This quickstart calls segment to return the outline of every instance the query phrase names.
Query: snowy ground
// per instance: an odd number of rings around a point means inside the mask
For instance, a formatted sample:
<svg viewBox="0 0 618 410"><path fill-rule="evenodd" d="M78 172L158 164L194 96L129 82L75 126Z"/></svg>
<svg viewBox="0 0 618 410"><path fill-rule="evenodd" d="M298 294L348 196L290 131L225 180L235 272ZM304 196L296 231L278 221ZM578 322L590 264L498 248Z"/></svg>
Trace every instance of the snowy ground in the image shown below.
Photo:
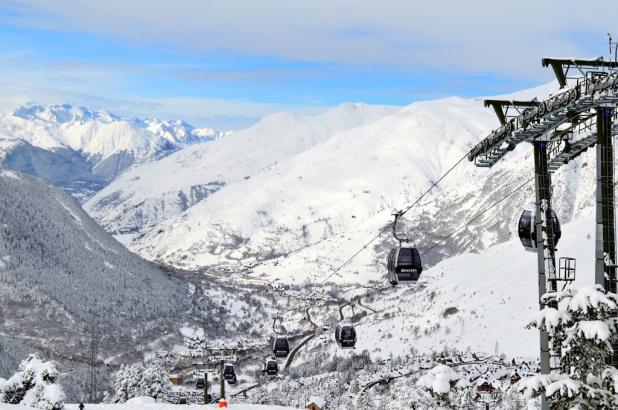
<svg viewBox="0 0 618 410"><path fill-rule="evenodd" d="M164 404L142 404L126 403L124 404L88 404L85 406L85 410L173 410L177 409L192 410L211 408L217 408L216 404L207 406L201 405L186 405ZM295 408L287 407L264 405L239 404L229 404L228 409L249 410L289 410ZM0 410L16 410L23 409L25 406L18 405L0 404ZM78 410L78 404L67 404L65 407L66 410Z"/></svg>
<svg viewBox="0 0 618 410"><path fill-rule="evenodd" d="M186 405L164 404L144 404L138 405L137 404L103 404L89 405L85 406L85 410L168 410L180 409L193 410L208 408L219 408L215 405L206 406L202 405ZM291 407L287 407L264 405L242 404L229 404L228 409L249 410L282 410L295 409ZM76 410L78 409L77 405L67 405L65 410ZM18 406L10 406L5 409L13 409ZM0 410L4 410L4 407L0 407Z"/></svg>
<svg viewBox="0 0 618 410"><path fill-rule="evenodd" d="M490 354L505 354L509 358L516 357L535 358L538 354L538 331L525 329L526 324L538 310L537 265L536 253L525 251L517 238L490 248L478 254L463 254L445 261L425 271L417 284L403 285L378 294L373 298L363 298L363 304L377 310L376 314L369 314L356 325L358 336L356 352L368 350L373 359L403 356L412 352L429 353L452 349ZM594 215L589 214L576 221L563 226L563 235L558 245L558 255L577 258L577 279L574 286L591 285L594 279ZM348 355L333 343L331 333L313 340L299 354L295 362L299 363L312 360L312 348L321 345L333 355ZM321 322L320 312L313 308L314 320ZM362 307L356 306L356 312L362 311Z"/></svg>

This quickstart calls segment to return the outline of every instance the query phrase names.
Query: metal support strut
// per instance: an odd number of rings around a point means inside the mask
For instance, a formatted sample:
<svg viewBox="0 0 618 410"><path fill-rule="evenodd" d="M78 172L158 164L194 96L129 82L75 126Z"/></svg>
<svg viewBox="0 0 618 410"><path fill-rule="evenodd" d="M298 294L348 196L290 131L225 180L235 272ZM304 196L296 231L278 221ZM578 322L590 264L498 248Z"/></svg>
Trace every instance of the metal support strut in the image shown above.
<svg viewBox="0 0 618 410"><path fill-rule="evenodd" d="M208 405L210 401L208 397L209 396L208 391L208 372L207 368L204 372L204 394L203 401L206 406L207 403Z"/></svg>
<svg viewBox="0 0 618 410"><path fill-rule="evenodd" d="M604 287L606 291L616 293L616 255L615 232L615 205L614 182L614 159L612 133L611 134L612 124L613 107L597 107L597 169L596 217L595 270L595 283ZM613 344L614 354L607 361L614 366L618 363L618 346Z"/></svg>
<svg viewBox="0 0 618 410"><path fill-rule="evenodd" d="M220 360L220 397L221 399L225 399L225 388L224 369L225 362L224 360Z"/></svg>
<svg viewBox="0 0 618 410"><path fill-rule="evenodd" d="M538 268L539 302L541 311L545 306L542 297L548 291L553 292L557 291L553 226L553 213L551 207L551 178L548 163L547 143L536 141L534 145L535 175L536 210L536 237ZM550 351L548 333L544 330L540 330L540 354L541 374L549 374L551 370L557 367L560 363L551 363L559 360L559 356ZM543 394L541 405L542 410L549 410L549 402Z"/></svg>

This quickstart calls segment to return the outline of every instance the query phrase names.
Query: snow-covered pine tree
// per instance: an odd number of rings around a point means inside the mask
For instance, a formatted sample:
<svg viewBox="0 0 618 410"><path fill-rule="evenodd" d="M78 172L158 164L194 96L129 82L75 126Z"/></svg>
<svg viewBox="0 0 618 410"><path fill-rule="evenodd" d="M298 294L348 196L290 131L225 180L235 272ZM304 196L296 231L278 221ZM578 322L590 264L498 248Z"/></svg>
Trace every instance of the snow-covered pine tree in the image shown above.
<svg viewBox="0 0 618 410"><path fill-rule="evenodd" d="M52 362L44 362L33 355L31 355L20 364L17 371L12 377L5 381L0 386L0 401L12 404L20 404L40 409L49 410L59 410L64 408L65 395L63 389L57 382L59 374L55 366Z"/></svg>
<svg viewBox="0 0 618 410"><path fill-rule="evenodd" d="M437 408L446 409L453 408L454 398L451 390L460 378L459 374L452 369L452 368L445 365L438 365L429 371L418 380L417 385L427 390L435 400Z"/></svg>
<svg viewBox="0 0 618 410"><path fill-rule="evenodd" d="M115 391L113 402L118 403L125 402L130 399L141 395L141 379L144 368L141 363L137 363L130 365L122 365L116 374Z"/></svg>
<svg viewBox="0 0 618 410"><path fill-rule="evenodd" d="M159 363L151 363L145 367L140 363L136 363L131 365L123 365L116 374L115 393L112 401L116 403L121 403L135 397L144 396L148 396L156 399L161 398L168 392L170 385L169 376Z"/></svg>
<svg viewBox="0 0 618 410"><path fill-rule="evenodd" d="M615 294L606 292L601 286L579 288L545 294L543 300L546 306L527 327L543 329L548 332L554 351L561 351L561 370L560 374L538 375L520 380L515 387L529 397L537 397L544 393L551 399L551 409L618 409L618 371L613 367L606 364L606 360L612 352L611 342L616 336L617 330L618 298ZM557 304L557 309L546 305Z"/></svg>
<svg viewBox="0 0 618 410"><path fill-rule="evenodd" d="M169 375L162 367L159 363L154 362L146 366L142 374L141 383L141 388L143 395L158 399L164 397L170 389L170 382Z"/></svg>

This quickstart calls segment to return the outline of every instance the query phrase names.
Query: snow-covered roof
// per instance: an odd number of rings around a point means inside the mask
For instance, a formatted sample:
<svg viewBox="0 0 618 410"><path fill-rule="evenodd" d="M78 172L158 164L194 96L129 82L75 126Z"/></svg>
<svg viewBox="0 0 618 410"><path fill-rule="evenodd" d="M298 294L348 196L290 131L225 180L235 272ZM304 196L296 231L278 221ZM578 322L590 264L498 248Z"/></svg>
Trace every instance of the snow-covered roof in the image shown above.
<svg viewBox="0 0 618 410"><path fill-rule="evenodd" d="M326 402L323 398L318 396L315 396L310 398L306 405L307 406L313 403L314 404L321 408L324 408Z"/></svg>

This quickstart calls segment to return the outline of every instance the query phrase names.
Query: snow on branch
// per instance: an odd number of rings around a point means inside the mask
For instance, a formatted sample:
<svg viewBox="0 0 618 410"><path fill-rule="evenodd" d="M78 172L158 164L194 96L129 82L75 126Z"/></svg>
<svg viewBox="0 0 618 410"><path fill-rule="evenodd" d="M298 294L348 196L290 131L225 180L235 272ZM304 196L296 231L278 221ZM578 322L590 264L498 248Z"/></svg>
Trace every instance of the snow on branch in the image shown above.
<svg viewBox="0 0 618 410"><path fill-rule="evenodd" d="M571 321L571 316L568 312L560 311L557 309L548 307L536 313L535 319L530 320L527 326L528 328L533 327L546 330L550 332L554 331L558 326L562 325Z"/></svg>
<svg viewBox="0 0 618 410"><path fill-rule="evenodd" d="M418 380L417 384L435 394L445 394L449 393L453 383L460 379L459 374L449 367L444 365L438 365L432 369Z"/></svg>
<svg viewBox="0 0 618 410"><path fill-rule="evenodd" d="M575 330L577 335L586 339L598 341L608 341L611 335L611 333L608 325L605 321L599 320L592 320L588 321L582 321L578 322L575 326Z"/></svg>

